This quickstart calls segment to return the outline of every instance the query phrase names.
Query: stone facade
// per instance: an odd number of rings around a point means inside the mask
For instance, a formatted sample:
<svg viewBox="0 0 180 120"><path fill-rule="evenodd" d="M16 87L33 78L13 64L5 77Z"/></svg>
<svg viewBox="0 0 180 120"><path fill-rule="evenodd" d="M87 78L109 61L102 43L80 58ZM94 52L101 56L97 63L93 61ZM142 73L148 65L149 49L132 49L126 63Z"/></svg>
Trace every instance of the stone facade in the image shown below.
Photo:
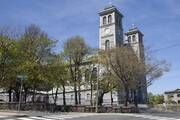
<svg viewBox="0 0 180 120"><path fill-rule="evenodd" d="M164 93L164 100L167 104L168 103L180 104L180 89L177 89L173 91L168 91Z"/></svg>
<svg viewBox="0 0 180 120"><path fill-rule="evenodd" d="M131 29L127 32L125 34L125 40L124 37L122 21L123 16L117 8L111 5L102 10L99 14L100 18L99 33L99 49L109 49L113 47L116 47L123 44L127 44L131 46L134 51L137 55L140 60L144 60L144 53L143 38L143 34L136 28ZM124 94L122 90L117 90L119 91L113 91L111 95L111 93L106 93L103 98L103 104L110 105L112 99L114 105L123 104L124 100ZM91 101L90 100L91 93L90 88L88 83L84 85L83 85L81 89L81 104L84 105L90 105ZM75 101L74 100L74 92L72 87L70 86L66 86L66 101L67 105L74 105ZM145 87L141 87L138 91L138 99L139 103L141 103L145 104L147 100L147 88ZM49 103L53 103L52 91L47 92L49 93L39 93L39 95L37 95L37 100L41 101L48 100ZM62 105L63 103L63 97L62 92L60 89L58 92L57 105ZM91 65L91 63L88 63L84 65L83 64L82 69L86 70L87 69L92 70L98 66L94 65ZM96 87L94 87L93 90L92 101L93 105L95 105L95 101ZM146 81L146 77L142 75L142 80L141 84L145 85ZM33 95L29 95L27 99L27 102L31 102L32 96ZM2 96L4 101L7 101L8 95L4 96ZM82 81L87 82L85 76L84 78L85 75L82 76ZM99 74L96 75L100 76L101 73L100 70L97 70ZM46 99L46 98L48 94L48 99ZM103 69L102 67L101 70Z"/></svg>
<svg viewBox="0 0 180 120"><path fill-rule="evenodd" d="M117 47L120 45L126 45L131 47L136 54L139 59L140 60L144 61L144 52L143 35L141 31L138 28L134 27L130 29L129 30L129 31L125 33L125 35L124 37L122 20L123 16L122 14L115 6L111 5L109 6L104 8L99 14L100 18L99 37L99 49L109 49L113 47ZM138 91L138 102L141 103L145 104L147 101L147 96L146 77L142 75L142 79L140 85L141 83L143 87L141 87ZM118 101L120 104L123 103L124 99L124 94L122 90L118 90Z"/></svg>

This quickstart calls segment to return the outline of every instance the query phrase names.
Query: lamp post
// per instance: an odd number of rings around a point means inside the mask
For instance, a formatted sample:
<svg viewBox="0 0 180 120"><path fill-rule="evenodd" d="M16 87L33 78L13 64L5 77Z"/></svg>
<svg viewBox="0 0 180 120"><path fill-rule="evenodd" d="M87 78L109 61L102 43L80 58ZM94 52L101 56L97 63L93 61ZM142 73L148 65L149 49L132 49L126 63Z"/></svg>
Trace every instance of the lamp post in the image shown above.
<svg viewBox="0 0 180 120"><path fill-rule="evenodd" d="M22 99L22 88L23 86L22 81L25 80L26 80L27 76L25 75L19 75L16 77L20 79L20 92L19 99L18 108L18 112L20 112L21 103Z"/></svg>
<svg viewBox="0 0 180 120"><path fill-rule="evenodd" d="M96 93L96 109L95 110L97 114L98 112L98 104L99 90L99 69L100 71L99 66L98 64L97 69L98 67L97 72L97 77L98 75L97 80Z"/></svg>

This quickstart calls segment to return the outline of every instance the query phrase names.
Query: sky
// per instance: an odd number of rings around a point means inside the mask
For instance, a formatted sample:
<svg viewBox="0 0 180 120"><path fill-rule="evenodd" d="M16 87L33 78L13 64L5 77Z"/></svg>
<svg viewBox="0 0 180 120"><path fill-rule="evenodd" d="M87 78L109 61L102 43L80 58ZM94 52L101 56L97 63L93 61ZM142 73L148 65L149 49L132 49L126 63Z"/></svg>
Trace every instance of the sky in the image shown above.
<svg viewBox="0 0 180 120"><path fill-rule="evenodd" d="M99 17L97 13L103 9L109 4L110 0L1 0L0 7L0 27L6 26L10 26L16 28L23 29L31 24L35 24L39 25L42 29L48 33L51 38L58 40L58 44L56 46L56 50L58 51L62 50L63 42L68 38L72 36L78 35L82 36L91 47L98 48L98 43ZM161 94L166 91L173 90L180 88L180 34L180 0L111 0L112 4L117 7L124 16L123 20L123 24L124 32L126 32L133 24L141 30L144 35L144 43L146 48L150 46L152 50L156 50L153 53L154 58L160 59L164 59L172 65L169 72L164 74L164 76L154 82L154 84L148 88L148 91L157 94Z"/></svg>

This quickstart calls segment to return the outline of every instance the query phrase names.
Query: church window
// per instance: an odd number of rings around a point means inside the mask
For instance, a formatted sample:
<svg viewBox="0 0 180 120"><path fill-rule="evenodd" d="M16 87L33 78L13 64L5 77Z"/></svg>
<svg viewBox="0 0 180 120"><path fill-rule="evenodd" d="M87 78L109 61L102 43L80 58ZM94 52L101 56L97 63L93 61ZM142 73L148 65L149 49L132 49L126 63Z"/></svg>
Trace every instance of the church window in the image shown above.
<svg viewBox="0 0 180 120"><path fill-rule="evenodd" d="M71 97L71 101L73 101L73 99L74 95L72 93Z"/></svg>
<svg viewBox="0 0 180 120"><path fill-rule="evenodd" d="M133 42L137 41L136 40L136 36L134 34L132 37Z"/></svg>
<svg viewBox="0 0 180 120"><path fill-rule="evenodd" d="M90 100L90 94L88 92L87 96L87 100Z"/></svg>
<svg viewBox="0 0 180 120"><path fill-rule="evenodd" d="M110 44L109 40L106 40L105 44L105 48L106 50L110 48Z"/></svg>
<svg viewBox="0 0 180 120"><path fill-rule="evenodd" d="M112 16L110 14L108 17L108 23L112 23Z"/></svg>
<svg viewBox="0 0 180 120"><path fill-rule="evenodd" d="M128 43L131 42L131 36L128 36Z"/></svg>
<svg viewBox="0 0 180 120"><path fill-rule="evenodd" d="M106 24L106 16L104 16L103 19L103 25Z"/></svg>
<svg viewBox="0 0 180 120"><path fill-rule="evenodd" d="M92 71L92 79L95 79L93 80L97 79L97 68L95 66Z"/></svg>
<svg viewBox="0 0 180 120"><path fill-rule="evenodd" d="M86 69L85 74L85 81L89 82L89 69Z"/></svg>

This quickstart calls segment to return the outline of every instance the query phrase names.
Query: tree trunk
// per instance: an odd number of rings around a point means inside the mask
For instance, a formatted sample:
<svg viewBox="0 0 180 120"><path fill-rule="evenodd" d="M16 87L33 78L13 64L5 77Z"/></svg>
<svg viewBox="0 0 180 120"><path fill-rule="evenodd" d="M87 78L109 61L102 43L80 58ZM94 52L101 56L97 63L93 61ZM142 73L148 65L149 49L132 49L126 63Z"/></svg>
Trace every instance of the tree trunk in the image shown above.
<svg viewBox="0 0 180 120"><path fill-rule="evenodd" d="M58 88L58 86L56 89L54 101L54 105L56 105L57 101Z"/></svg>
<svg viewBox="0 0 180 120"><path fill-rule="evenodd" d="M129 91L127 87L125 87L125 101L124 105L127 106L128 106L129 95Z"/></svg>
<svg viewBox="0 0 180 120"><path fill-rule="evenodd" d="M91 107L93 104L92 100L93 94L92 96L93 92L93 89L92 80L90 80L90 87L91 91L90 98L90 103Z"/></svg>
<svg viewBox="0 0 180 120"><path fill-rule="evenodd" d="M78 102L80 106L81 102L81 89L80 86L81 88L80 83L80 79L78 79Z"/></svg>
<svg viewBox="0 0 180 120"><path fill-rule="evenodd" d="M9 95L9 102L13 101L12 100L11 94L12 92L11 87L8 91Z"/></svg>
<svg viewBox="0 0 180 120"><path fill-rule="evenodd" d="M78 87L78 102L80 106L81 103L81 72L79 68L77 68L78 70L77 69L77 73ZM78 64L78 66L79 66L79 65Z"/></svg>
<svg viewBox="0 0 180 120"><path fill-rule="evenodd" d="M24 101L26 104L27 98L27 89L24 89Z"/></svg>
<svg viewBox="0 0 180 120"><path fill-rule="evenodd" d="M99 92L98 101L98 105L101 106L102 106L103 101L103 97L105 93L103 92Z"/></svg>
<svg viewBox="0 0 180 120"><path fill-rule="evenodd" d="M137 108L138 107L137 94L136 90L134 90L134 104Z"/></svg>
<svg viewBox="0 0 180 120"><path fill-rule="evenodd" d="M35 96L36 98L35 91L35 87L34 85L33 90L32 102L35 103Z"/></svg>
<svg viewBox="0 0 180 120"><path fill-rule="evenodd" d="M75 105L79 104L78 103L77 94L77 89L76 80L74 83L74 88L75 100Z"/></svg>
<svg viewBox="0 0 180 120"><path fill-rule="evenodd" d="M66 106L66 98L65 93L66 95L65 91L66 92L65 90L65 86L63 84L63 105Z"/></svg>
<svg viewBox="0 0 180 120"><path fill-rule="evenodd" d="M75 66L75 70L74 73L75 71L74 82L74 87L75 99L75 105L79 104L78 103L77 92L77 68Z"/></svg>
<svg viewBox="0 0 180 120"><path fill-rule="evenodd" d="M113 106L113 102L112 91L110 91L111 102L111 106Z"/></svg>

